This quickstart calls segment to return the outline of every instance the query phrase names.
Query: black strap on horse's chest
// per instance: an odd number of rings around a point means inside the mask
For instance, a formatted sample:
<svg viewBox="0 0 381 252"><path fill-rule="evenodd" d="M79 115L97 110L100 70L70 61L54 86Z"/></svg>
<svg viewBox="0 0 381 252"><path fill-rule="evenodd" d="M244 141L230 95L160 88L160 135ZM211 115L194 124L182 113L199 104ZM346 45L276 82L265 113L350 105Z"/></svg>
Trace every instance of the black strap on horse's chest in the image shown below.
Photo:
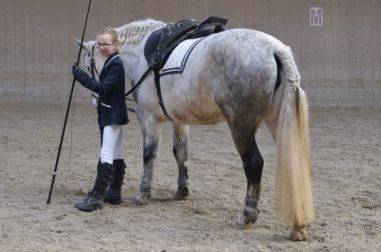
<svg viewBox="0 0 381 252"><path fill-rule="evenodd" d="M165 27L154 32L150 36L147 40L144 50L144 54L148 65L148 69L130 91L126 92L126 96L134 91L143 81L150 71L154 72L155 85L160 105L165 115L172 121L165 108L162 97L160 82L160 76L159 72L166 62L173 50L182 42L187 39L193 39L207 36L211 34L220 32L225 30L225 26L228 20L220 17L210 17L199 24L196 20L185 19L173 24L171 23Z"/></svg>

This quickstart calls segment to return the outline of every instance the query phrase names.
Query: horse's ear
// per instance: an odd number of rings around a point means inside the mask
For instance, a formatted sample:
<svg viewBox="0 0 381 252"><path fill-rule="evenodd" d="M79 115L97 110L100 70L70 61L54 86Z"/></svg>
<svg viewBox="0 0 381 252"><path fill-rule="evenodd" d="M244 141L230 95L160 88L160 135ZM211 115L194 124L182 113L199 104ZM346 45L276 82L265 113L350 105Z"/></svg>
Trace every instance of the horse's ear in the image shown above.
<svg viewBox="0 0 381 252"><path fill-rule="evenodd" d="M89 48L89 46L85 43L87 42L83 42L82 47L82 49L88 51L86 52L90 52L91 48ZM75 45L79 48L80 48L81 42L80 40L76 39L75 40Z"/></svg>
<svg viewBox="0 0 381 252"><path fill-rule="evenodd" d="M81 41L77 39L75 39L75 45L78 47L76 48L80 48Z"/></svg>

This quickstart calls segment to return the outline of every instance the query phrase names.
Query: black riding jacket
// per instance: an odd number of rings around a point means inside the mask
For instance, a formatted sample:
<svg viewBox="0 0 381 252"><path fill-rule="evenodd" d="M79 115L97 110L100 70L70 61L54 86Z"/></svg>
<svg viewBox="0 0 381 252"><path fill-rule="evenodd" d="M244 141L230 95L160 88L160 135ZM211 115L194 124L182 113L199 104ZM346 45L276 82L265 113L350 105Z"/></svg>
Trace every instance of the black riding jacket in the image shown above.
<svg viewBox="0 0 381 252"><path fill-rule="evenodd" d="M82 71L79 72L76 77L79 82L85 87L99 95L99 98L97 106L98 116L98 122L100 127L116 124L117 125L123 125L129 122L127 113L127 109L125 99L125 76L123 64L118 54L114 53L108 57L103 67L99 77L99 82L92 78L86 73Z"/></svg>

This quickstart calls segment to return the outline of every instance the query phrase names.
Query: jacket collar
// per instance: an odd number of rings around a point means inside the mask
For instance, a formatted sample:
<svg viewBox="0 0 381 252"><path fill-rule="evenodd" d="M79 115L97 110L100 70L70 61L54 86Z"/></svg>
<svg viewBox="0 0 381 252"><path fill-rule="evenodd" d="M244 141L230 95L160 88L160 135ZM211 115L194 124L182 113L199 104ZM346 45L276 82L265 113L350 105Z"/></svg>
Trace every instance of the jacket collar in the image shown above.
<svg viewBox="0 0 381 252"><path fill-rule="evenodd" d="M104 67L106 67L109 62L114 58L117 56L118 56L118 52L114 52L116 53L111 54L106 60L104 64Z"/></svg>

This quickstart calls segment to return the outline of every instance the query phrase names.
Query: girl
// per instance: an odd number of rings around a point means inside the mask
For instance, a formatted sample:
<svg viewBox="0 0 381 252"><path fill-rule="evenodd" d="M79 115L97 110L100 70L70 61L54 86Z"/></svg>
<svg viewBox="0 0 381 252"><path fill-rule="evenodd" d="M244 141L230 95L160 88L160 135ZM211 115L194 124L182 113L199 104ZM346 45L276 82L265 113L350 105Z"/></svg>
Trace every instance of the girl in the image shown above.
<svg viewBox="0 0 381 252"><path fill-rule="evenodd" d="M123 64L118 54L118 36L115 30L108 28L104 28L97 36L97 41L96 45L101 55L107 58L103 67L99 78L99 82L92 78L77 65L72 65L72 73L80 84L99 95L97 106L98 120L101 136L101 144L100 159L98 163L97 174L96 180L93 189L83 201L73 206L82 211L91 211L102 208L103 204L103 200L113 204L121 204L121 188L123 181L125 170L125 164L122 155L122 126L128 123L127 109L124 95L125 91L125 77Z"/></svg>

